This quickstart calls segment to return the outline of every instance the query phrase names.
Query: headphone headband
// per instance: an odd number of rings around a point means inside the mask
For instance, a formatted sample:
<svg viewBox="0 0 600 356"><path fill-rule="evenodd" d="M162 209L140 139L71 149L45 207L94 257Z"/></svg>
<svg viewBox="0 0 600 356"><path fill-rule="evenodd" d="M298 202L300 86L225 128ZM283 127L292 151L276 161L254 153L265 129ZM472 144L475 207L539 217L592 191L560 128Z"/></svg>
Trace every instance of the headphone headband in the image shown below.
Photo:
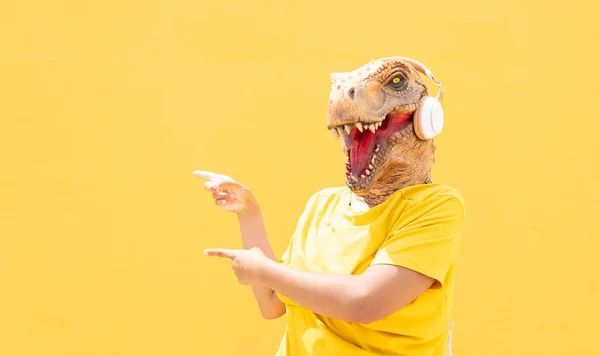
<svg viewBox="0 0 600 356"><path fill-rule="evenodd" d="M425 65L418 61L414 59L406 57L395 56L391 57L382 58L382 60L399 60L404 61L408 63L413 66L416 70L424 74L431 80L439 87L439 91L436 96L436 100L441 104L443 99L444 89L442 83L436 80L432 73Z"/></svg>

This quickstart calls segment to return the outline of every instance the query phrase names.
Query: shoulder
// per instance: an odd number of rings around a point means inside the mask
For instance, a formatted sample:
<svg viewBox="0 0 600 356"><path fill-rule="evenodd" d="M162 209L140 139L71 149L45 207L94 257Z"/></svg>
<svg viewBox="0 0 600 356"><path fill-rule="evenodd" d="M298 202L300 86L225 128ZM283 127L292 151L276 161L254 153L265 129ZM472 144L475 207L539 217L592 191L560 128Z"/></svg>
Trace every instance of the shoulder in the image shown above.
<svg viewBox="0 0 600 356"><path fill-rule="evenodd" d="M455 188L445 185L432 184L405 188L398 192L397 202L393 202L393 206L388 209L386 217L390 236L390 241L396 241L400 238L407 243L413 240L417 243L437 241L456 242L460 241L465 228L466 216L462 195Z"/></svg>
<svg viewBox="0 0 600 356"><path fill-rule="evenodd" d="M441 184L426 184L424 185L418 185L405 188L399 191L395 199L403 200L407 203L410 212L419 216L441 213L444 215L448 214L457 218L464 219L466 210L463 196L457 189L449 185Z"/></svg>
<svg viewBox="0 0 600 356"><path fill-rule="evenodd" d="M349 192L348 188L344 186L338 187L330 187L324 188L313 193L309 198L305 206L305 211L310 210L319 209L323 209L332 204L337 204L344 195Z"/></svg>
<svg viewBox="0 0 600 356"><path fill-rule="evenodd" d="M450 200L455 200L464 206L464 199L461 193L455 188L449 185L441 184L425 184L423 185L412 186L401 190L400 193L401 198L418 204L432 202Z"/></svg>
<svg viewBox="0 0 600 356"><path fill-rule="evenodd" d="M323 201L326 200L336 199L342 196L349 191L347 187L342 186L338 187L330 187L324 188L314 193L310 197L309 202Z"/></svg>
<svg viewBox="0 0 600 356"><path fill-rule="evenodd" d="M344 186L341 186L337 187L330 187L324 188L314 193L313 196L320 198L328 198L334 196L339 196L348 191L348 188Z"/></svg>
<svg viewBox="0 0 600 356"><path fill-rule="evenodd" d="M416 201L423 201L431 199L435 199L441 197L453 197L458 199L462 201L463 199L461 193L455 188L449 185L443 184L424 184L420 185L416 185L405 188L399 191L404 199Z"/></svg>

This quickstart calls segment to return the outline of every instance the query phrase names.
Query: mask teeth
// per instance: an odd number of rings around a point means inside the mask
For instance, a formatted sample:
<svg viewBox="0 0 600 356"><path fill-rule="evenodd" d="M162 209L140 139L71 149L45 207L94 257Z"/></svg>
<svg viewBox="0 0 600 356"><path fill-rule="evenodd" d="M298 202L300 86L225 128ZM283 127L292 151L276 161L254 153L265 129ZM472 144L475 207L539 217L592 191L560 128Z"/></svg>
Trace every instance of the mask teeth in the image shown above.
<svg viewBox="0 0 600 356"><path fill-rule="evenodd" d="M331 129L335 138L337 138L341 136L345 133L349 135L352 129L357 128L361 132L368 130L374 133L382 126L382 122L366 123L359 121L355 123L344 124L337 126Z"/></svg>

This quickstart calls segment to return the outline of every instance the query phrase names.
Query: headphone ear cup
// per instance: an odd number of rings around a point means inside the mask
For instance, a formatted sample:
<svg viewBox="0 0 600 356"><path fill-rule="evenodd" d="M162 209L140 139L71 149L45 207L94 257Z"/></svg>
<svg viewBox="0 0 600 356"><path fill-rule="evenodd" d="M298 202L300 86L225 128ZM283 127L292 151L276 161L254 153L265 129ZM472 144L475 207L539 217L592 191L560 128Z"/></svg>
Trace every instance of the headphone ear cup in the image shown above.
<svg viewBox="0 0 600 356"><path fill-rule="evenodd" d="M415 132L418 138L422 140L428 140L436 136L442 131L444 122L444 113L441 105L434 97L426 96L421 99L420 103L413 116L413 124Z"/></svg>

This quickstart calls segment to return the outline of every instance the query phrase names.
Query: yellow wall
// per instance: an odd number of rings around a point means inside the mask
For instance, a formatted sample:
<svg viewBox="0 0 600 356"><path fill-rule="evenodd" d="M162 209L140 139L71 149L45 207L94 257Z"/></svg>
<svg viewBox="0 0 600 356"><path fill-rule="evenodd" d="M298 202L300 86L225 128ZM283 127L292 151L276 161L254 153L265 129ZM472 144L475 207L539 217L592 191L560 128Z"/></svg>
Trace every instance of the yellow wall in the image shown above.
<svg viewBox="0 0 600 356"><path fill-rule="evenodd" d="M251 187L262 203L273 247L280 254L309 195L322 187L343 184L343 156L324 124L330 72L350 70L377 56L408 55L425 62L446 86L446 130L439 140L434 180L451 184L462 190L468 205L468 232L462 252L456 294L454 348L457 356L599 355L600 322L599 247L600 182L598 131L598 6L583 0L565 2L460 0L429 3L392 0L379 2L317 1L55 1L25 0L0 3L0 167L0 356L45 356L272 355L279 342L286 320L262 321L249 290L238 285L226 263L202 257L204 247L239 247L238 227L233 216L216 209L191 172L198 168L227 173Z"/></svg>

